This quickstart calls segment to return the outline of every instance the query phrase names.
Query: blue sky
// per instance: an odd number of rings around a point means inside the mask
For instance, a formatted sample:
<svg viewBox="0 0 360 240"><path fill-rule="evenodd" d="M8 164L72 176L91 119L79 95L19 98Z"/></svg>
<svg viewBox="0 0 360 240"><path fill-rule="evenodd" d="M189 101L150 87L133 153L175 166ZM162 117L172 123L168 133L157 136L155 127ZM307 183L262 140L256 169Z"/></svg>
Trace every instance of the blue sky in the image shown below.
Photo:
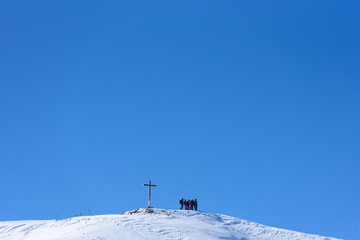
<svg viewBox="0 0 360 240"><path fill-rule="evenodd" d="M234 216L268 225L310 233L349 239L357 239L360 220L360 194L358 190L360 182L360 116L359 112L360 68L360 1L105 1L4 1L0 3L0 185L0 220L67 218L92 210L93 214L117 213L147 206L147 189L140 185L151 179L159 187L153 191L153 206L161 208L178 208L178 198L199 198L199 210Z"/></svg>

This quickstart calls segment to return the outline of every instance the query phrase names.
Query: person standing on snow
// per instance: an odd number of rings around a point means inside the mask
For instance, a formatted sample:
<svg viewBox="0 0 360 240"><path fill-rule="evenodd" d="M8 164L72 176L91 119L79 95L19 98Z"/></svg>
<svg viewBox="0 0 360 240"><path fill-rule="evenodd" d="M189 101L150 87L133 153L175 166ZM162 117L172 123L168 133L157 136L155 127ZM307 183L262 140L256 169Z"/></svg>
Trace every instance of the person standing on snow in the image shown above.
<svg viewBox="0 0 360 240"><path fill-rule="evenodd" d="M181 206L180 209L181 211L183 209L184 203L184 199L182 198L179 202Z"/></svg>
<svg viewBox="0 0 360 240"><path fill-rule="evenodd" d="M189 202L190 206L190 210L193 210L194 200L190 200L190 204Z"/></svg>
<svg viewBox="0 0 360 240"><path fill-rule="evenodd" d="M194 202L194 208L196 212L198 207L198 202L196 198Z"/></svg>

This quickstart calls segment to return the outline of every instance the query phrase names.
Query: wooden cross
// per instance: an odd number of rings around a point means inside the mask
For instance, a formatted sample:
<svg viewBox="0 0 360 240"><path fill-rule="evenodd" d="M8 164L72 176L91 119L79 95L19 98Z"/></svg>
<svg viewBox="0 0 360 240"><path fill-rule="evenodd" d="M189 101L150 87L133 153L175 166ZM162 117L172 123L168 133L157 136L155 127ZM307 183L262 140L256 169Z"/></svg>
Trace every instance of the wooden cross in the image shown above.
<svg viewBox="0 0 360 240"><path fill-rule="evenodd" d="M143 186L148 186L149 188L149 192L148 207L146 208L151 208L151 187L158 187L156 185L152 185L151 182L151 180L149 180L149 184L143 184Z"/></svg>

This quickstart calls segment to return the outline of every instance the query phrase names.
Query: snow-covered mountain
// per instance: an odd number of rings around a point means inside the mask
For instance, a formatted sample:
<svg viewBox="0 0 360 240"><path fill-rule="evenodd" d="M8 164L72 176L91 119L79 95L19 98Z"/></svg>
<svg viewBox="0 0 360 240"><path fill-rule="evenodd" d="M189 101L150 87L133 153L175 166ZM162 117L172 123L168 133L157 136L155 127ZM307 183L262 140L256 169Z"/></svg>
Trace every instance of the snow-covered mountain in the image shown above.
<svg viewBox="0 0 360 240"><path fill-rule="evenodd" d="M224 215L201 212L174 210L152 209L149 213L148 209L139 209L115 215L82 216L61 220L14 221L0 222L0 239L3 240L145 240L158 240L162 239L171 240L211 240L220 239L243 240L294 240L298 239L307 240L335 240L335 238L331 238L297 232L271 227L240 219Z"/></svg>

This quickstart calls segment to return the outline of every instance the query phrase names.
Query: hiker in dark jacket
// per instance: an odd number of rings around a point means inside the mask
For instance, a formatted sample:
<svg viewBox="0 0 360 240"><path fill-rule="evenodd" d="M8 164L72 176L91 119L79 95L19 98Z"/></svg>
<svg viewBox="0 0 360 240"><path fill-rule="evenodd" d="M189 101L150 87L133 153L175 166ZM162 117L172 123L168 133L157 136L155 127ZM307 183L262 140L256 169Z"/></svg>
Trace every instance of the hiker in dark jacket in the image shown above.
<svg viewBox="0 0 360 240"><path fill-rule="evenodd" d="M196 198L194 202L194 208L196 212L198 207L198 202Z"/></svg>
<svg viewBox="0 0 360 240"><path fill-rule="evenodd" d="M190 200L187 200L186 202L186 206L187 210L189 210L190 204Z"/></svg>
<svg viewBox="0 0 360 240"><path fill-rule="evenodd" d="M182 210L184 205L184 201L183 197L180 201L180 206L181 204L180 210Z"/></svg>
<svg viewBox="0 0 360 240"><path fill-rule="evenodd" d="M194 200L190 200L190 204L189 202L190 206L190 210L193 210L194 202Z"/></svg>

